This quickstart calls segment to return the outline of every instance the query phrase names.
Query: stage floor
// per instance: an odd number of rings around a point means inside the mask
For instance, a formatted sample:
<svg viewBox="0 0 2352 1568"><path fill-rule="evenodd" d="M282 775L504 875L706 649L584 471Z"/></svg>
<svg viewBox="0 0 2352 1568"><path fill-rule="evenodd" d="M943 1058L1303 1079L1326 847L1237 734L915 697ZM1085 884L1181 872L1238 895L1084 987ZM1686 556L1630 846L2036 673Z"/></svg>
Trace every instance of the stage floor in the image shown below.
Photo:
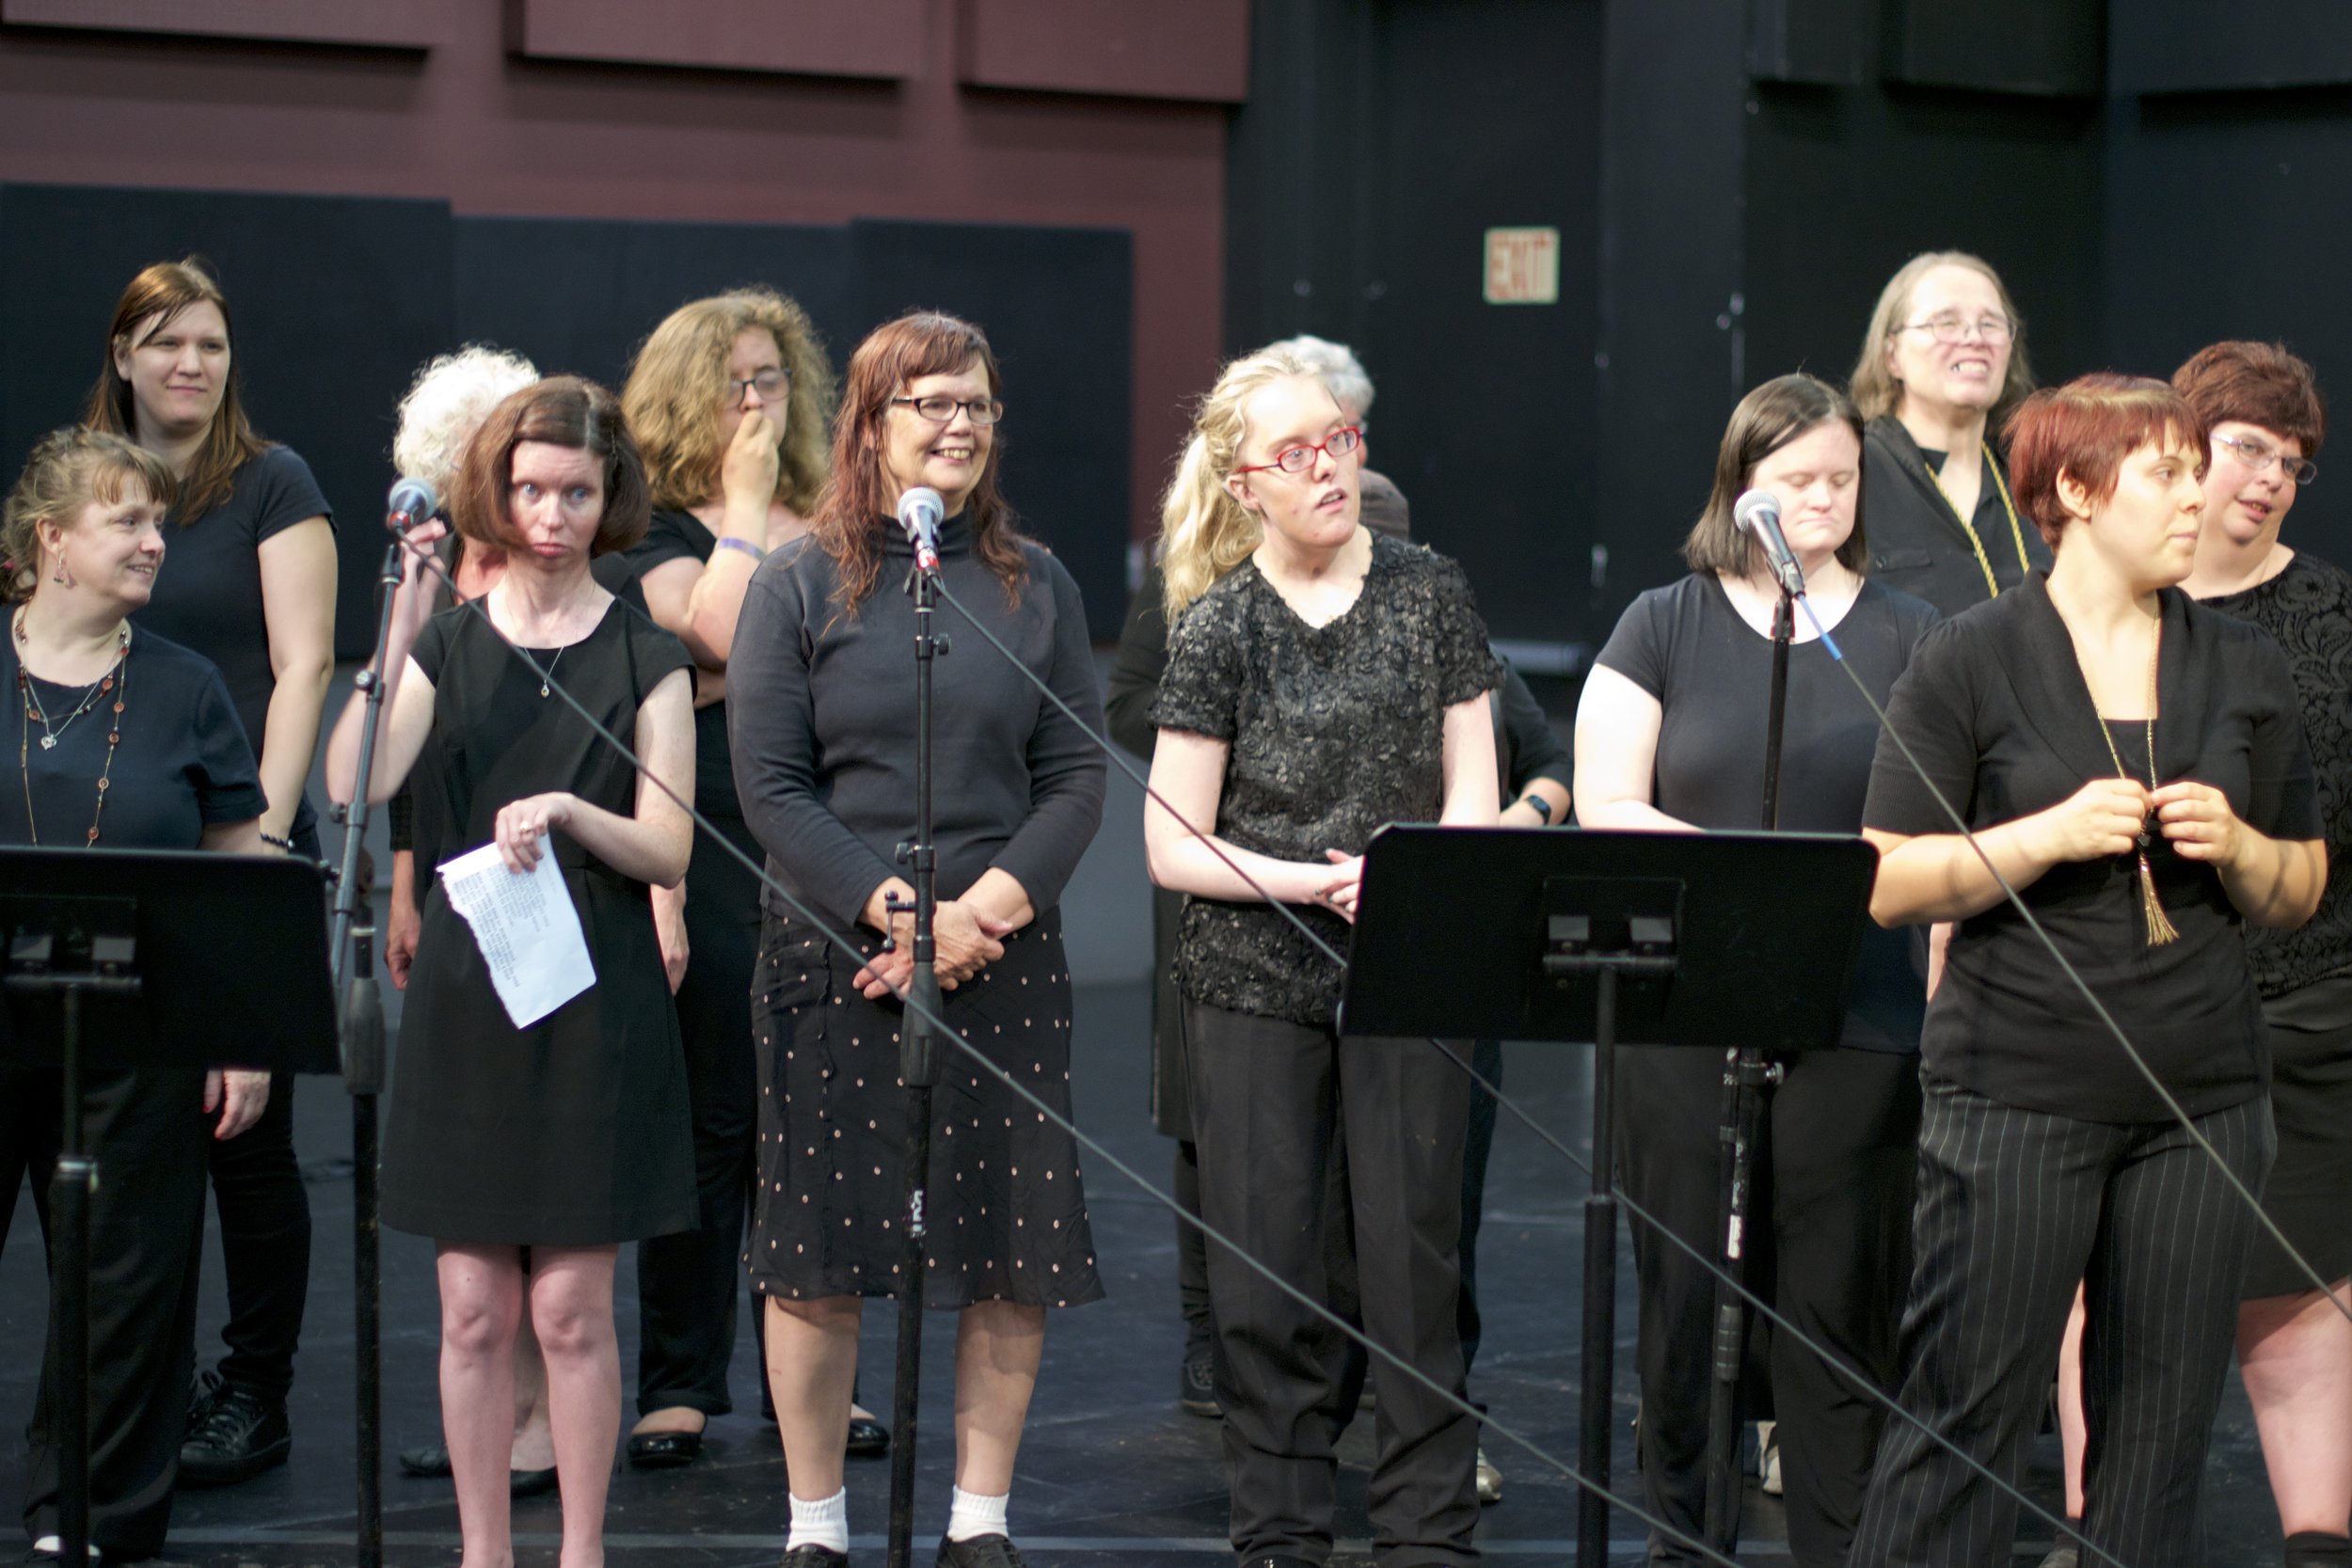
<svg viewBox="0 0 2352 1568"><path fill-rule="evenodd" d="M1053 1317L1010 1511L1016 1538L1036 1568L1198 1568L1228 1560L1217 1424L1181 1413L1173 1398L1183 1335L1175 1304L1173 1226L1159 1205L1097 1159L1085 1169L1108 1300ZM348 1102L336 1081L301 1083L298 1127L316 1221L310 1305L293 1405L295 1445L291 1464L236 1489L179 1494L167 1560L217 1568L278 1568L353 1561L352 1313ZM1481 1250L1487 1333L1471 1385L1493 1417L1566 1463L1575 1448L1582 1178L1505 1113L1497 1139ZM773 1430L757 1422L756 1373L747 1323L733 1373L737 1414L713 1420L705 1461L681 1472L616 1475L608 1517L609 1561L636 1568L772 1564L783 1544L786 1478ZM459 1538L448 1483L406 1479L389 1465L390 1450L437 1439L435 1288L429 1244L388 1231L384 1239L387 1561L404 1567L452 1562ZM1146 1111L1146 988L1130 982L1080 987L1073 1077L1080 1122L1114 1154L1164 1184L1170 1147L1151 1131ZM0 1272L0 1519L18 1516L24 1463L23 1415L30 1406L44 1306L28 1200ZM2233 1377L2214 1450L2210 1535L2216 1568L2250 1568L2278 1561L2278 1533L2244 1397ZM1487 1448L1506 1476L1504 1501L1485 1511L1481 1539L1501 1562L1573 1559L1575 1489L1541 1461L1490 1437ZM927 1348L917 1560L927 1564L948 1505L951 1321L934 1314ZM1504 1088L1580 1152L1588 1117L1584 1052L1514 1044ZM849 1481L854 1561L881 1563L888 1465L853 1461ZM1343 1448L1343 1561L1365 1562L1363 1505L1371 1419L1356 1421ZM1632 1301L1629 1283L1619 1304L1617 1488L1638 1497L1630 1462ZM516 1505L518 1562L553 1564L560 1515L551 1497ZM1751 1485L1741 1560L1787 1562L1778 1507ZM888 1407L891 1312L882 1306L870 1317L863 1365L868 1402ZM209 1250L200 1349L215 1358L223 1307L216 1245ZM633 1272L624 1254L620 1321L625 1386L634 1386ZM2056 1493L2054 1438L2037 1446L2031 1492L2046 1504ZM1620 1515L1612 1561L1640 1560L1642 1530ZM2018 1560L2036 1564L2049 1543L2048 1526L2025 1525Z"/></svg>

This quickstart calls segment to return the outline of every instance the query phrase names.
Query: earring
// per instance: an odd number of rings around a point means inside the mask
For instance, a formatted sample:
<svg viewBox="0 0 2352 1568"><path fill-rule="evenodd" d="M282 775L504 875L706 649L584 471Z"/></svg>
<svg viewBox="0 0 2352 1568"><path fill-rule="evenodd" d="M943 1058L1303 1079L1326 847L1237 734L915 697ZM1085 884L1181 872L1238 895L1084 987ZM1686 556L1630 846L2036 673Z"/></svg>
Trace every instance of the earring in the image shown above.
<svg viewBox="0 0 2352 1568"><path fill-rule="evenodd" d="M57 559L51 581L69 589L78 586L77 582L71 572L61 553Z"/></svg>

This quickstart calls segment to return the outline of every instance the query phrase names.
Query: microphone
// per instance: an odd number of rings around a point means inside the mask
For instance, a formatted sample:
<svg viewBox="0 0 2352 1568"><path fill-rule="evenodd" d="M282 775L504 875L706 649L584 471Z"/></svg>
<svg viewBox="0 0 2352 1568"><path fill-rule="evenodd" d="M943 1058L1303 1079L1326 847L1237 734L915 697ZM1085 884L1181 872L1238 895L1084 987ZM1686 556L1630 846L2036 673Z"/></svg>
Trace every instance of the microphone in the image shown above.
<svg viewBox="0 0 2352 1568"><path fill-rule="evenodd" d="M917 570L936 573L940 565L937 545L939 529L944 513L944 499L936 490L927 486L918 486L903 492L898 505L898 518L908 538L914 544Z"/></svg>
<svg viewBox="0 0 2352 1568"><path fill-rule="evenodd" d="M439 504L437 493L431 482L403 475L396 481L388 497L386 525L394 533L404 535L414 526L434 515Z"/></svg>
<svg viewBox="0 0 2352 1568"><path fill-rule="evenodd" d="M1779 500L1772 495L1762 489L1751 489L1739 496L1732 511L1739 531L1754 539L1763 547L1772 573L1784 594L1792 598L1804 596L1805 589L1802 571L1781 528Z"/></svg>

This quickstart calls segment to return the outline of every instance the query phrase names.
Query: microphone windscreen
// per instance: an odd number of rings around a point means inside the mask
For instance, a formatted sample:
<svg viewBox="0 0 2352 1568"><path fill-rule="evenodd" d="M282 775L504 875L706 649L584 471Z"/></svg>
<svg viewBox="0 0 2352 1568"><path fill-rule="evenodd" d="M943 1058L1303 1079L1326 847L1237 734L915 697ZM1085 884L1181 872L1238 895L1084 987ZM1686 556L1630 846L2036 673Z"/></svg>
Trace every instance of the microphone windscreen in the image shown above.
<svg viewBox="0 0 2352 1568"><path fill-rule="evenodd" d="M1744 492L1737 499L1733 510L1734 522L1740 531L1751 534L1756 533L1760 518L1767 518L1776 526L1780 520L1780 507L1777 499L1768 491L1756 487Z"/></svg>
<svg viewBox="0 0 2352 1568"><path fill-rule="evenodd" d="M436 488L429 481L403 475L393 484L388 498L388 515L412 523L431 515L438 509L439 499Z"/></svg>
<svg viewBox="0 0 2352 1568"><path fill-rule="evenodd" d="M898 500L898 516L901 527L912 536L925 524L935 530L944 515L944 499L938 491L927 486L917 486L903 492Z"/></svg>

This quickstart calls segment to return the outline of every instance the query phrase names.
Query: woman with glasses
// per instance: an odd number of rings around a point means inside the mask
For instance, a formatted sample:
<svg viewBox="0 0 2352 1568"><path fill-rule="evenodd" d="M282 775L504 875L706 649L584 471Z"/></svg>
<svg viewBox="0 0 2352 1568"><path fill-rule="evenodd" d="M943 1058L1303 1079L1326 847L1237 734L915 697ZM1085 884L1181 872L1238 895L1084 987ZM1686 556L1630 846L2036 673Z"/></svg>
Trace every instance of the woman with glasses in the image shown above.
<svg viewBox="0 0 2352 1568"><path fill-rule="evenodd" d="M1867 422L1863 481L1869 496L1871 574L1880 581L1926 600L1947 617L2018 585L2031 569L2049 565L2049 550L2018 510L1987 430L2033 387L2015 309L1996 273L1979 258L1954 250L1915 256L1887 282L1873 312L1851 378L1851 397Z"/></svg>
<svg viewBox="0 0 2352 1568"><path fill-rule="evenodd" d="M681 639L694 658L697 807L744 855L760 857L736 792L726 730L727 663L747 586L770 549L807 531L824 479L834 377L813 326L798 303L762 287L691 301L661 321L639 350L622 394L624 413L644 454L654 510L644 540L610 562L607 588L631 578L654 621ZM693 1112L701 1223L695 1230L640 1243L637 1271L641 1338L635 1422L625 1448L630 1464L644 1469L683 1465L698 1456L707 1418L727 1413L745 1220L755 1173L756 1074L748 1006L760 918L757 879L718 841L699 832L684 888L655 894L686 1052ZM876 1451L888 1438L868 1418L851 1446Z"/></svg>
<svg viewBox="0 0 2352 1568"><path fill-rule="evenodd" d="M759 1168L750 1255L753 1286L767 1298L767 1359L792 1495L787 1568L830 1568L846 1560L848 1531L843 1461L864 1300L919 1287L927 1307L958 1310L954 1496L938 1560L951 1568L1019 1568L1006 1515L1015 1460L1037 1376L1048 1307L1076 1307L1102 1295L1073 1140L994 1074L1000 1071L1067 1117L1072 996L1057 901L1100 820L1106 764L1089 736L1102 721L1089 641L1076 584L1051 554L1022 536L997 485L1001 375L978 327L928 312L880 326L852 354L814 531L771 554L745 591L729 666L731 751L745 819L788 898L769 891L752 995L759 1070ZM944 499L938 548L950 624L969 616L1013 650L1019 670L974 631L935 665L937 961L948 1028L988 1063L944 1040L934 1095L926 1280L902 1277L905 1101L898 1077L902 990L912 974L913 891L895 851L914 831L912 546L895 518L900 497L920 486Z"/></svg>
<svg viewBox="0 0 2352 1568"><path fill-rule="evenodd" d="M1634 600L1600 654L1579 704L1575 795L1584 827L1640 831L1754 830L1761 820L1776 587L1759 547L1732 520L1737 498L1753 487L1775 496L1815 612L1843 648L1848 669L1837 669L1807 616L1799 616L1790 655L1778 825L1788 831L1853 834L1861 825L1878 721L1849 671L1883 704L1936 617L1930 605L1863 577L1862 423L1845 397L1814 377L1791 373L1755 388L1733 412L1720 446L1712 493L1682 548L1692 575ZM1907 932L1867 932L1849 1013L1835 1041L1785 1058L1768 1099L1755 1164L1756 1232L1749 1280L1778 1311L1882 1386L1892 1383L1920 1102L1916 1053L1926 989ZM1715 1281L1709 1270L1645 1223L1631 1231L1640 1288L1641 1463L1651 1511L1694 1538L1704 1527ZM1709 1259L1718 1254L1721 1052L1631 1046L1618 1053L1621 1175L1628 1190L1666 1228ZM1882 1423L1882 1407L1786 1335L1771 1338L1771 1376L1790 1552L1804 1568L1843 1568ZM1700 1562L1701 1556L1654 1538L1652 1562Z"/></svg>
<svg viewBox="0 0 2352 1568"><path fill-rule="evenodd" d="M1159 729L1151 781L1170 810L1146 806L1146 844L1154 882L1187 894L1175 950L1203 1217L1240 1250L1212 1244L1207 1259L1235 1551L1247 1568L1304 1568L1332 1555L1337 1469L1328 1412L1340 1364L1327 1323L1257 1275L1243 1251L1317 1301L1327 1300L1327 1231L1352 1223L1364 1332L1429 1380L1405 1378L1375 1355L1375 1457L1368 1494L1377 1556L1397 1564L1460 1564L1474 1559L1476 1421L1437 1390L1463 1398L1457 1259L1470 1085L1459 1065L1428 1040L1339 1037L1340 967L1307 933L1343 952L1369 837L1392 820L1493 826L1500 801L1487 692L1502 679L1466 578L1452 561L1367 530L1359 523L1361 439L1311 364L1267 350L1230 364L1203 402L1162 507L1168 658L1150 717ZM1334 1142L1344 1149L1352 1217L1330 1212L1325 1172Z"/></svg>

